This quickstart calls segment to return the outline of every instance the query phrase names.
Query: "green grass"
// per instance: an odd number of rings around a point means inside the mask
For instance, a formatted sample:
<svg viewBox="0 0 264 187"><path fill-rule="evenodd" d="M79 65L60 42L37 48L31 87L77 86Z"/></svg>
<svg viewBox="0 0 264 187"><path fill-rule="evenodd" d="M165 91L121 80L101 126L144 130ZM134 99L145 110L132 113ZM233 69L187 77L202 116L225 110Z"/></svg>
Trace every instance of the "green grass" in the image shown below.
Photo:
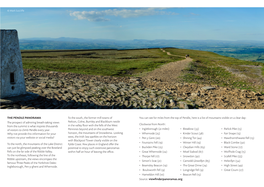
<svg viewBox="0 0 264 187"><path fill-rule="evenodd" d="M264 75L264 63L239 60L234 58L222 56L212 52L193 50L171 48L167 48L166 51L179 56L170 56L158 49L123 50L21 50L24 69L36 69L52 71L69 72L83 74L110 76L141 76L147 72L155 69L167 63L182 60L182 56L189 54L193 61L185 70L183 75L179 81L190 82L201 84L217 85L227 87L259 91L263 92L264 85L255 83ZM240 66L242 65L250 65L252 67ZM251 68L253 67L259 67L260 68Z"/></svg>
<svg viewBox="0 0 264 187"><path fill-rule="evenodd" d="M181 55L189 54L192 59L194 59L192 63L190 63L189 67L185 69L185 74L181 78L182 81L189 82L207 84L216 85L234 88L244 89L258 91L262 91L264 84L255 84L255 82L261 78L256 69L254 68L242 66L240 65L249 65L253 67L260 67L261 75L264 76L264 64L259 62L254 62L239 60L234 58L222 56L212 52L200 51L195 50L175 49L165 49L172 54Z"/></svg>
<svg viewBox="0 0 264 187"><path fill-rule="evenodd" d="M118 76L133 76L142 73L150 71L155 69L166 63L183 59L179 57L172 57L162 53L160 49L145 49L143 50L89 50L85 51L81 50L60 50L48 51L38 50L30 51L24 50L20 52L22 53L23 67L26 69L35 69L52 71L67 72L95 75Z"/></svg>

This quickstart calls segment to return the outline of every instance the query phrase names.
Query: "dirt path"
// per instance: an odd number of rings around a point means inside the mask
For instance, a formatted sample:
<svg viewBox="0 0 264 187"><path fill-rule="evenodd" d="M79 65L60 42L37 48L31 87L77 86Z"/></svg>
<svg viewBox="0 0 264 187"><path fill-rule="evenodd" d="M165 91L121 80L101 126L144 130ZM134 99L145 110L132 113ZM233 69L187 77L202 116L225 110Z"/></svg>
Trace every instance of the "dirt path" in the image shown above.
<svg viewBox="0 0 264 187"><path fill-rule="evenodd" d="M146 79L157 80L163 82L175 82L177 79L181 74L183 69L185 69L188 65L194 59L188 58L185 59L180 61L173 62L166 64L159 68L149 73L144 77L142 78ZM172 55L168 52L167 52L163 49L161 49L162 51L167 53L168 55L175 56L179 56L177 55Z"/></svg>

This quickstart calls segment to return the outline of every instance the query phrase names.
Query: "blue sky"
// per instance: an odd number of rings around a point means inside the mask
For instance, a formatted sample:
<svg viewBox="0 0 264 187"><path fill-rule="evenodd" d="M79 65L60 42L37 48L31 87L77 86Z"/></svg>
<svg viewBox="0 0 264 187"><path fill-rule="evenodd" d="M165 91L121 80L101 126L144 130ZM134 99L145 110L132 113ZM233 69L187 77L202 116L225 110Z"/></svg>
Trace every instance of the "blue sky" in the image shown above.
<svg viewBox="0 0 264 187"><path fill-rule="evenodd" d="M264 41L264 8L72 8L68 7L62 8L23 8L1 8L0 25L1 29L17 29L19 34L19 38L46 37L56 38L61 37L67 37L93 39L115 39L120 40L143 39L151 40L158 39L195 40L259 40Z"/></svg>

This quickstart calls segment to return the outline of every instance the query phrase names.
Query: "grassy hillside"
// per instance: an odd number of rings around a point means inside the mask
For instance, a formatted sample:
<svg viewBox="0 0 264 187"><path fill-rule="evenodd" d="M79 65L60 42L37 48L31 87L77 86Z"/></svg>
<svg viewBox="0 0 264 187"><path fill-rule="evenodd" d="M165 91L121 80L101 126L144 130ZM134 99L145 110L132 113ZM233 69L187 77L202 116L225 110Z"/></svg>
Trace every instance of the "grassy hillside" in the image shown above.
<svg viewBox="0 0 264 187"><path fill-rule="evenodd" d="M169 53L180 55L189 54L193 61L185 71L185 74L181 77L182 81L189 82L208 84L212 84L234 88L245 89L249 90L262 91L264 84L263 80L264 72L264 64L259 62L252 62L240 60L234 58L222 56L212 52L200 51L195 50L175 49L166 49Z"/></svg>
<svg viewBox="0 0 264 187"><path fill-rule="evenodd" d="M147 72L159 67L160 66L169 62L180 60L183 58L179 57L172 57L162 53L160 49L144 49L140 50L31 50L23 50L21 51L23 63L23 67L26 69L36 69L53 71L66 72L70 72L84 74L100 75L115 76L131 76L135 74Z"/></svg>
<svg viewBox="0 0 264 187"><path fill-rule="evenodd" d="M96 75L117 76L138 76L155 69L166 63L182 60L187 53L194 60L184 72L183 76L180 77L180 81L206 84L223 86L227 87L259 91L263 92L264 78L264 67L263 63L245 61L219 55L215 53L204 51L191 50L171 48L167 48L166 51L179 56L170 56L158 49L117 50L23 50L21 51L24 69L36 69L54 71Z"/></svg>

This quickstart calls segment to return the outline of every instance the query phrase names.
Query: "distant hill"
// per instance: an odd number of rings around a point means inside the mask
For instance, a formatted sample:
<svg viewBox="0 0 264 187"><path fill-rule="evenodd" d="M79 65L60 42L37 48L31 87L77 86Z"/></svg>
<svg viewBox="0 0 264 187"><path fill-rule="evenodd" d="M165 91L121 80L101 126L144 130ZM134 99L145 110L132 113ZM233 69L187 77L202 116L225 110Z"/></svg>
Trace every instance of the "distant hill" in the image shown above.
<svg viewBox="0 0 264 187"><path fill-rule="evenodd" d="M158 48L167 47L172 47L190 49L197 49L203 50L207 48L219 48L242 47L264 47L264 41L232 41L210 40L164 40L160 39L154 40L145 40L141 39L127 40L122 40L100 39L90 39L72 38L66 37L54 38L50 38L44 37L46 38L32 38L20 39L20 47L23 51L23 49L79 49L88 49L107 48L122 49L143 48L147 48L160 47Z"/></svg>
<svg viewBox="0 0 264 187"><path fill-rule="evenodd" d="M214 52L221 55L251 61L264 62L264 41L249 41L245 40L237 41L207 40L166 40L162 39L150 40L141 39L127 40L98 39L88 39L76 38L64 37L56 38L43 37L39 38L32 38L20 39L20 50L42 50L65 49L130 49L153 48L160 48L171 47L183 49L191 49L205 51L209 51Z"/></svg>

